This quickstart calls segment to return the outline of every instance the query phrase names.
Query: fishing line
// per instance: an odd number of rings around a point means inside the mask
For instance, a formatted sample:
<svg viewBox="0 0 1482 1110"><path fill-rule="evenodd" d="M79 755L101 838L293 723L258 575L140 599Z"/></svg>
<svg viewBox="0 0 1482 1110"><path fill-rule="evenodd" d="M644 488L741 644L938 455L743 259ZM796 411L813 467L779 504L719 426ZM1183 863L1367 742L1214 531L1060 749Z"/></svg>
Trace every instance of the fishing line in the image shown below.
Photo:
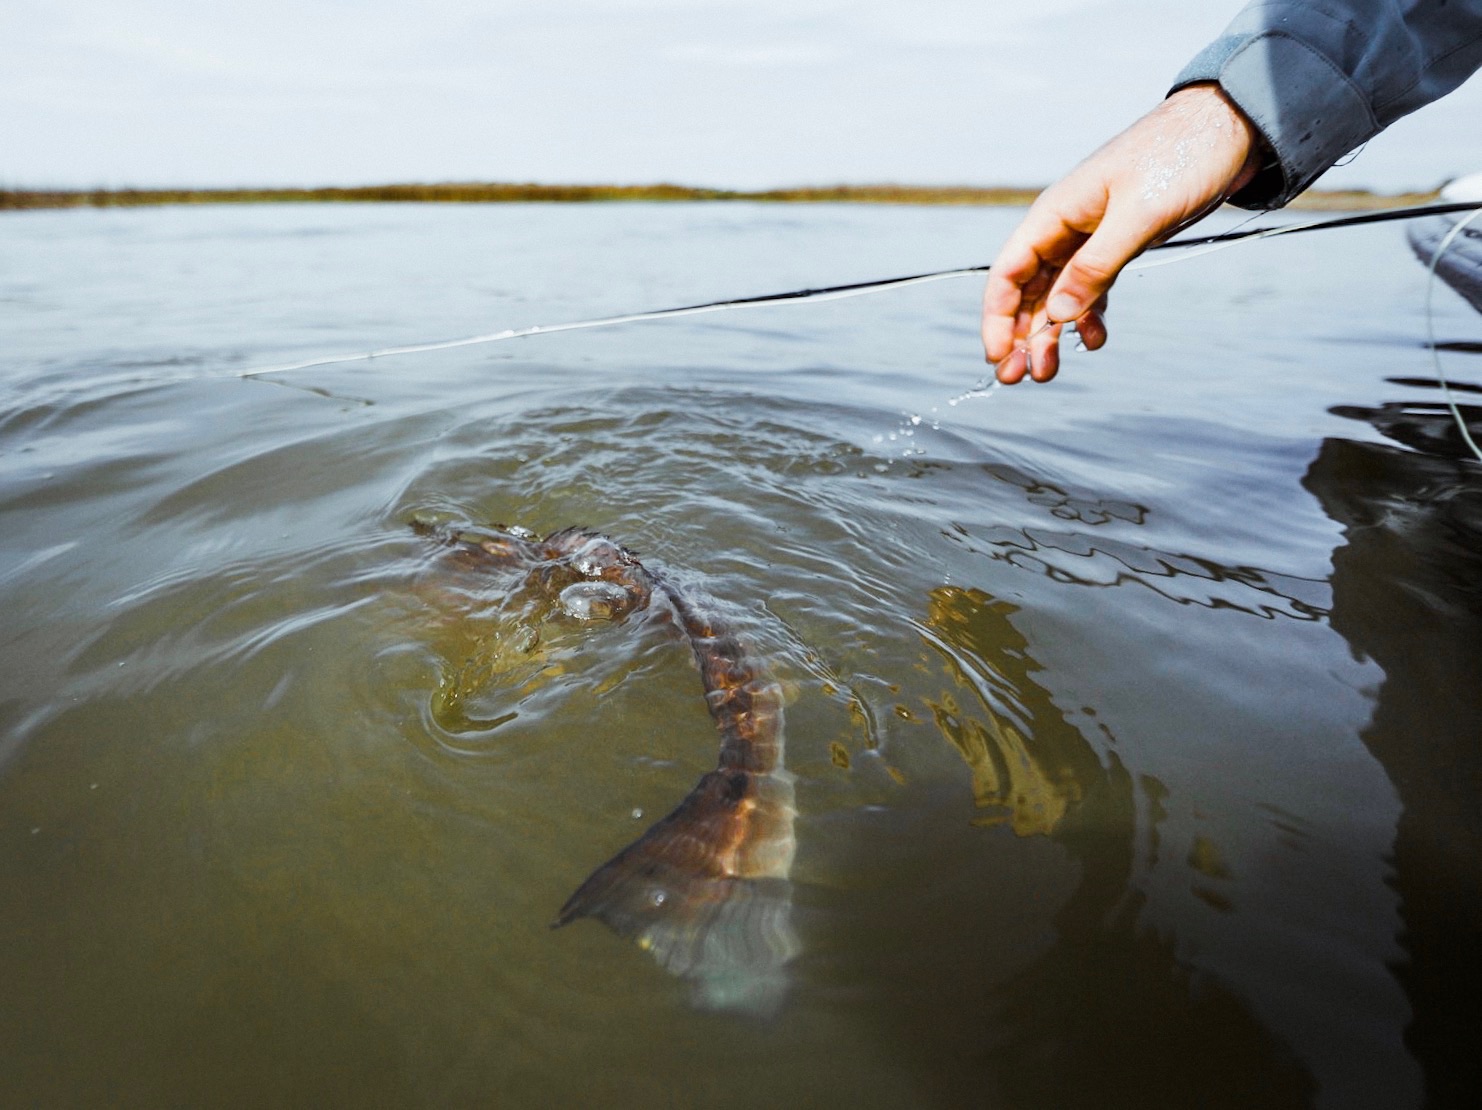
<svg viewBox="0 0 1482 1110"><path fill-rule="evenodd" d="M1425 300L1427 336L1434 367L1446 403L1465 443L1478 460L1482 462L1482 451L1473 438L1452 392L1444 372L1436 339L1432 304L1439 263L1452 242L1468 228L1482 213L1482 205L1472 205L1476 209L1466 219L1458 221L1440 242L1433 254L1429 264Z"/></svg>
<svg viewBox="0 0 1482 1110"><path fill-rule="evenodd" d="M549 334L755 307L836 300L915 285L987 273L989 264L889 278L714 301L706 303L502 331L465 337L319 357L240 371L234 376L245 379L309 368L445 350ZM1433 215L1482 210L1482 202L1457 202L1404 208L1255 229L1238 230L1207 236L1183 238L1153 245L1148 251L1206 248L1188 251L1168 261L1178 261L1240 242L1320 230L1333 229ZM1141 263L1136 269L1165 263Z"/></svg>
<svg viewBox="0 0 1482 1110"><path fill-rule="evenodd" d="M1168 246L1181 246L1188 249L1167 259L1136 262L1124 266L1123 272L1134 272L1181 262L1196 257L1222 250L1243 240L1238 233L1249 224L1262 216L1265 212L1255 212L1239 223L1235 228L1219 237L1216 243L1201 246L1199 242L1180 242L1155 245L1148 250L1161 249ZM1074 332L1076 327L1076 321L1054 321L1048 318L1036 329L1023 338L1025 342L1057 326L1064 325ZM1211 210L1207 209L1195 217L1195 222L1205 217ZM1077 350L1086 350L1084 344L1078 344Z"/></svg>
<svg viewBox="0 0 1482 1110"><path fill-rule="evenodd" d="M238 377L247 378L288 371L392 356L422 353L497 342L538 335L612 326L628 323L687 316L765 305L828 301L985 272L990 268L981 266L812 289L807 289L605 317L548 325L539 325L468 337L315 358L293 363L238 372Z"/></svg>

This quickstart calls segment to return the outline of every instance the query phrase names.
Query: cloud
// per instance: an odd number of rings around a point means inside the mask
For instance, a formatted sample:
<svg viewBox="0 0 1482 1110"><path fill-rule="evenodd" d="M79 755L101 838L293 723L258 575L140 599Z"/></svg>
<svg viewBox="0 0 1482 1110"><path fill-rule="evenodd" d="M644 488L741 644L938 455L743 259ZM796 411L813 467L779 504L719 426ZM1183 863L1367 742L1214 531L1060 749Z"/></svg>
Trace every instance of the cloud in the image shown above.
<svg viewBox="0 0 1482 1110"><path fill-rule="evenodd" d="M820 65L841 56L842 51L815 43L795 42L782 42L752 45L732 45L708 42L684 42L662 49L661 55L674 61L713 66L730 66L750 68L770 68Z"/></svg>
<svg viewBox="0 0 1482 1110"><path fill-rule="evenodd" d="M1174 72L1220 29L1237 6L1189 4L1186 0L1042 0L1030 6L963 0L432 0L416 5L381 0L257 0L251 5L208 5L195 0L7 0L0 9L0 167L8 184L276 184L486 177L550 180L669 180L739 186L848 181L1033 184L1047 182L1161 97ZM1464 143L1435 140L1463 133L1482 108L1476 80L1454 97L1384 135L1340 173L1345 184L1423 186L1475 166Z"/></svg>

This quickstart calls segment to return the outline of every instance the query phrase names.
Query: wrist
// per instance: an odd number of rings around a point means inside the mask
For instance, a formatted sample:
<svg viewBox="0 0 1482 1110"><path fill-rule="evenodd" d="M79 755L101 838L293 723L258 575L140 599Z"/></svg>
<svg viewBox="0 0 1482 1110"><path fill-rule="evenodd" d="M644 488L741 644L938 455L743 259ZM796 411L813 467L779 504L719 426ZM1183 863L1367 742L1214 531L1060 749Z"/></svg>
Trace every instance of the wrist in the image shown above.
<svg viewBox="0 0 1482 1110"><path fill-rule="evenodd" d="M1260 155L1261 133L1245 113L1217 82L1205 81L1187 85L1172 93L1167 99L1168 104L1185 103L1203 118L1202 122L1228 139L1232 152L1238 152L1246 163Z"/></svg>
<svg viewBox="0 0 1482 1110"><path fill-rule="evenodd" d="M1228 152L1232 166L1238 166L1224 194L1227 199L1247 186L1262 170L1276 162L1260 130L1221 86L1216 81L1202 81L1183 86L1169 96L1167 101L1184 100L1204 117L1206 125L1223 136L1228 144Z"/></svg>

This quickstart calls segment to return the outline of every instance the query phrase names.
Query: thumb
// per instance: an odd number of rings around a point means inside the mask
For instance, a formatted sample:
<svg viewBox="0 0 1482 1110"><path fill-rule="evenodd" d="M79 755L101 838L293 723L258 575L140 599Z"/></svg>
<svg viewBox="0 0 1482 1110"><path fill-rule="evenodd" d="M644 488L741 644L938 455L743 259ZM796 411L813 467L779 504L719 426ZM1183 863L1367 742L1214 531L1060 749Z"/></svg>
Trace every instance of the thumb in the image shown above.
<svg viewBox="0 0 1482 1110"><path fill-rule="evenodd" d="M1067 262L1051 289L1046 302L1046 311L1050 320L1057 322L1069 322L1080 318L1106 294L1125 265L1156 239L1159 231L1145 222L1118 216L1110 211L1095 231Z"/></svg>

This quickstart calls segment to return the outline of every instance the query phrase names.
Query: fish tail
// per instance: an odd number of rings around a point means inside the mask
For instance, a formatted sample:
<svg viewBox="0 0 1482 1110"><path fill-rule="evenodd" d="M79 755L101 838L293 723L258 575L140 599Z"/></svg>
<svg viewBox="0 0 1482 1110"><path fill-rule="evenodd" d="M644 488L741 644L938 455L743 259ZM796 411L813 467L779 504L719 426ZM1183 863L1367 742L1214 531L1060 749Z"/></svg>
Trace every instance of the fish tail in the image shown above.
<svg viewBox="0 0 1482 1110"><path fill-rule="evenodd" d="M791 921L791 886L787 880L794 850L792 777L785 772L761 774L740 770L719 770L706 774L677 808L594 872L561 908L552 927L560 927L583 917L593 917L650 953L665 970L690 982L701 1005L761 1014L774 1013L786 991L785 966L801 949Z"/></svg>

